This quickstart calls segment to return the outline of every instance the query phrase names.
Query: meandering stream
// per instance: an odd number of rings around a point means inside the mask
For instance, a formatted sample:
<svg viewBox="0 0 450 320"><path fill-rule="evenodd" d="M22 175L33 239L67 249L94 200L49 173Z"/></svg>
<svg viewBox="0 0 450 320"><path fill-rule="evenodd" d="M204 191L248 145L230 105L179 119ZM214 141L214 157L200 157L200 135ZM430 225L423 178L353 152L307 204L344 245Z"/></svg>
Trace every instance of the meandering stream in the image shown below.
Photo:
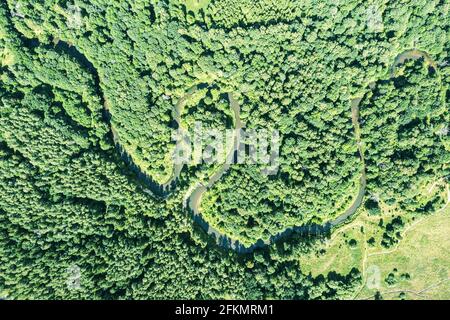
<svg viewBox="0 0 450 320"><path fill-rule="evenodd" d="M262 248L294 234L318 234L326 232L344 223L355 214L363 202L367 186L365 164L360 133L359 107L363 97L351 100L352 121L361 161L361 176L359 180L359 191L351 206L341 215L329 222L322 225L306 225L289 228L273 236L267 241L259 240L250 246L246 246L222 233L210 225L202 216L200 210L201 201L204 194L209 189L229 170L230 164L224 164L213 173L206 184L196 182L188 191L185 198L186 202L184 206L192 215L193 220L208 234L215 237L217 244L222 247L231 249L241 253L249 253L258 248ZM179 176L183 169L183 165L174 165L172 175L165 184L159 184L139 167L134 162L132 157L121 144L119 135L112 124L112 117L108 101L104 99L104 113L106 121L110 124L111 134L116 148L124 162L137 174L138 178L153 194L165 198L175 190ZM61 40L58 45L64 48L64 51L75 59L82 65L87 66L95 75L97 88L102 96L99 76L92 63L80 52L76 48ZM436 64L426 52L414 49L408 50L397 56L390 70L392 75L396 67L408 59L417 59L423 57L435 68ZM188 90L186 95L181 98L173 109L173 117L175 121L181 128L181 119L184 106L191 96L198 90L201 85L195 85ZM240 117L240 107L232 92L227 94L235 119L235 128L237 132L244 127ZM233 156L239 146L235 138L235 145L228 156Z"/></svg>

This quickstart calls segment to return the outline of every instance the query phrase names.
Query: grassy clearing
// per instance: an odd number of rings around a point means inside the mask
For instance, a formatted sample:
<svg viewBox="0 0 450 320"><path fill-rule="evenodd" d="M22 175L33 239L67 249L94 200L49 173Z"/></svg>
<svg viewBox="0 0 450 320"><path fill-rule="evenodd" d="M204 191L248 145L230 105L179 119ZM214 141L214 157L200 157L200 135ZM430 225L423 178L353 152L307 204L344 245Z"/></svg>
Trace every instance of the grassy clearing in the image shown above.
<svg viewBox="0 0 450 320"><path fill-rule="evenodd" d="M307 273L311 273L313 276L317 276L321 274L325 275L332 271L342 274L347 274L354 268L361 269L362 257L365 250L365 237L361 230L361 225L357 223L354 223L344 230L341 231L324 246L317 248L317 251L306 256L302 256L300 259L302 270ZM349 242L353 239L356 240L356 246L352 247ZM321 254L320 252L324 250L326 251Z"/></svg>
<svg viewBox="0 0 450 320"><path fill-rule="evenodd" d="M13 52L7 48L5 48L1 51L0 52L0 56L1 64L0 64L2 67L9 66L13 65L15 62L15 57Z"/></svg>
<svg viewBox="0 0 450 320"><path fill-rule="evenodd" d="M193 11L191 12L197 13L198 11L207 7L211 1L212 0L186 0L186 2L185 4L188 11Z"/></svg>
<svg viewBox="0 0 450 320"><path fill-rule="evenodd" d="M321 274L326 275L332 271L346 275L353 268L357 268L362 271L365 283L355 298L359 299L372 298L378 290L385 299L450 299L450 205L432 215L412 217L403 213L397 207L380 204L383 212L379 215L372 216L362 207L357 217L350 223L337 230L329 241L314 252L300 257L301 266L304 272L317 276ZM380 244L385 229L379 225L381 219L384 226L395 217L400 215L406 224L402 232L403 239L396 245L389 249L383 248ZM424 197L431 197L438 192L446 200L449 196L449 187L439 188L437 183L424 186ZM349 244L350 239L355 239L358 244L352 248ZM367 243L369 239L373 239L372 244ZM390 276L390 281L386 281Z"/></svg>
<svg viewBox="0 0 450 320"><path fill-rule="evenodd" d="M447 209L438 214L425 217L408 230L402 242L395 249L369 253L367 260L367 267L376 266L381 272L381 281L378 289L369 289L365 287L359 296L361 298L373 296L379 290L385 298L399 298L400 292L404 291L407 299L450 299L450 229L450 208ZM393 273L394 283L390 285L384 280ZM405 279L404 274L409 274L410 279Z"/></svg>

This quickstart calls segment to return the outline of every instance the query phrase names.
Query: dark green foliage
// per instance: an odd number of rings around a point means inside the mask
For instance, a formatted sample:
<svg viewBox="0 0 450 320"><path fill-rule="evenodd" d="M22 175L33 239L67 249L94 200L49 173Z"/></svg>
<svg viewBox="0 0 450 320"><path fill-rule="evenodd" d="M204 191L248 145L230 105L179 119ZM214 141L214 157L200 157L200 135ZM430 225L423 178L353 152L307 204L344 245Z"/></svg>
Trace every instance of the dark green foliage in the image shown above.
<svg viewBox="0 0 450 320"><path fill-rule="evenodd" d="M410 274L406 273L404 273L400 275L402 281L403 280L410 280L411 278Z"/></svg>
<svg viewBox="0 0 450 320"><path fill-rule="evenodd" d="M383 234L381 245L386 248L389 248L398 243L401 238L402 238L401 233L404 227L404 223L401 217L400 216L395 218L391 221L391 222L387 224L385 230L386 230Z"/></svg>
<svg viewBox="0 0 450 320"><path fill-rule="evenodd" d="M316 0L206 1L144 1L78 0L74 2L50 0L30 1L9 0L0 2L0 297L35 299L51 298L90 299L269 299L336 299L349 297L361 283L361 274L356 268L347 275L332 273L315 278L302 273L300 257L330 235L295 234L249 254L240 254L219 246L182 210L188 187L215 169L202 164L182 171L176 191L165 199L155 195L118 154L112 132L138 169L161 185L173 175L173 164L167 160L172 147L173 107L194 85L205 84L197 98L187 104L181 119L187 127L200 120L209 127L232 128L233 119L225 95L233 91L241 106L241 119L249 129L278 128L282 138L279 174L269 177L263 176L258 167L235 166L209 190L202 204L206 220L226 234L252 244L256 239L267 239L290 227L331 221L348 208L359 191L363 166L352 121L351 100L365 93L361 106L361 130L370 192L388 204L397 203L403 209L415 213L431 213L442 204L438 197L424 203L412 186L449 174L448 135L437 134L448 121L449 69L433 70L422 60L407 61L395 68L393 77L386 76L398 52L409 49L412 44L425 50L438 61L448 59L448 1L428 1L386 2L380 10L386 26L373 29L367 21L368 1L341 2ZM398 241L403 222L400 216L387 225L382 245L389 246ZM368 210L378 215L379 206L369 199L365 204ZM366 85L376 80L373 91Z"/></svg>
<svg viewBox="0 0 450 320"><path fill-rule="evenodd" d="M374 297L375 300L382 300L384 299L380 292L378 291L377 291Z"/></svg>
<svg viewBox="0 0 450 320"><path fill-rule="evenodd" d="M356 248L358 243L355 239L352 239L348 241L348 245L352 248Z"/></svg>
<svg viewBox="0 0 450 320"><path fill-rule="evenodd" d="M379 215L381 212L381 210L377 201L371 198L370 198L365 201L365 207L368 211L370 215Z"/></svg>
<svg viewBox="0 0 450 320"><path fill-rule="evenodd" d="M414 213L431 213L446 202L438 197L423 203L423 191L419 187L425 181L432 181L438 177L445 177L448 173L449 156L448 147L448 137L443 131L449 123L449 110L443 99L443 88L447 87L442 82L442 78L433 67L421 59L406 60L403 65L397 67L391 79L377 82L373 90L367 94L361 107L362 124L362 138L365 144L365 157L367 166L368 186L369 190L379 195L380 200L385 201L387 205L397 204L401 209ZM377 205L371 200L367 200L366 205L370 213L378 213Z"/></svg>
<svg viewBox="0 0 450 320"><path fill-rule="evenodd" d="M391 273L386 277L385 281L388 286L395 286L396 282L397 284L397 278L396 280L395 274Z"/></svg>

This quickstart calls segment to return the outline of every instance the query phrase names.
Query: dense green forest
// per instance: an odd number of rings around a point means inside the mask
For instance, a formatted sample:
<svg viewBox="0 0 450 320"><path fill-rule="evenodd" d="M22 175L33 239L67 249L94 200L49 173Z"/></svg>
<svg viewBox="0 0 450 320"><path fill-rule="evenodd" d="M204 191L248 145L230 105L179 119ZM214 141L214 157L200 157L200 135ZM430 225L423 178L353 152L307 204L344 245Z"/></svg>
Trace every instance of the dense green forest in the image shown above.
<svg viewBox="0 0 450 320"><path fill-rule="evenodd" d="M302 270L302 257L329 239L333 230L322 232L293 232L278 238L288 228L323 225L337 220L364 196L364 207L376 216L382 204L395 205L411 216L431 214L446 204L442 197L423 198L423 186L450 175L450 144L448 135L450 92L450 0L387 1L254 0L89 0L1 0L0 15L0 298L164 299L169 298L205 299L224 298L249 299L337 299L350 297L362 283L361 270L353 269L348 275L331 272L316 277ZM233 128L237 121L230 107L232 94L240 108L240 119L247 129L279 129L281 141L279 169L275 175L265 176L258 165L232 165L217 182L210 185L199 203L202 219L219 233L247 247L263 241L265 245L242 253L213 239L186 208L187 197L195 184L206 183L218 168L207 164L184 166L177 175L171 156L174 107L183 103L180 125L191 129L197 120L212 128ZM389 247L399 241L396 232L404 226L401 217L387 224L382 246ZM80 274L75 287L67 284L73 270ZM195 94L185 96L195 86Z"/></svg>

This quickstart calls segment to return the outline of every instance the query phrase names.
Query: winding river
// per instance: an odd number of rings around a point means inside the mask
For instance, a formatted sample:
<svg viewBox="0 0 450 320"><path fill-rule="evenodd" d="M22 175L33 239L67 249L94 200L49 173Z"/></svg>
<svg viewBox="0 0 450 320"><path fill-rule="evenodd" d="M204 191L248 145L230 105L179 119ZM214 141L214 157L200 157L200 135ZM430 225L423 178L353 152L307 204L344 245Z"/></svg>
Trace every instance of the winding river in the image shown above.
<svg viewBox="0 0 450 320"><path fill-rule="evenodd" d="M191 186L185 197L184 209L191 213L193 221L197 223L206 233L214 237L218 245L224 248L234 250L240 253L249 253L258 248L262 248L294 234L318 234L330 232L332 228L337 227L344 223L355 214L363 202L366 191L366 168L360 133L360 124L359 108L363 97L351 100L352 122L361 162L361 176L359 182L359 191L351 206L341 215L329 222L322 225L306 225L289 228L273 236L267 241L260 240L248 247L229 237L211 226L201 215L200 208L202 197L207 190L212 187L228 170L231 165L225 164L212 174L207 183L203 184L198 182ZM99 73L93 63L81 52L71 44L56 38L53 46L41 44L38 39L27 39L18 32L18 36L24 46L31 45L35 47L41 45L49 50L57 50L71 57L93 74L97 93L103 104L103 115L110 128L110 132L116 148L122 159L137 175L138 180L144 184L144 190L162 198L167 198L175 189L184 165L174 165L171 177L164 184L159 184L139 167L121 143L120 136L113 126L109 103L102 91ZM389 69L390 77L394 76L396 67L402 64L407 60L423 59L438 72L437 64L427 52L415 48L406 50L398 55ZM204 84L200 84L190 88L184 96L180 98L173 110L172 116L175 122L181 127L181 118L185 104L196 91ZM240 107L232 92L228 94L230 107L234 113L236 132L244 126L240 117ZM238 147L236 143L228 156L233 156Z"/></svg>
<svg viewBox="0 0 450 320"><path fill-rule="evenodd" d="M218 181L229 168L229 165L222 166L210 179L206 185L200 183L196 184L190 194L187 198L187 207L192 215L195 222L199 224L205 232L214 237L218 245L229 248L241 253L249 253L259 248L262 248L276 242L287 238L293 234L317 234L330 232L331 229L338 227L343 224L355 214L362 204L366 193L367 182L364 152L361 138L360 117L360 104L363 97L352 99L351 104L352 121L354 129L355 139L357 143L361 164L361 176L359 180L359 191L351 206L342 214L333 220L323 225L306 225L289 228L271 237L269 241L259 240L251 246L246 246L215 229L202 217L200 210L201 201L204 194L210 188ZM394 75L396 67L404 63L405 61L423 58L437 71L437 64L427 52L416 49L411 49L403 52L396 57L393 64L390 69L390 77ZM240 106L230 93L229 96L230 105L234 112L237 124L236 129L243 127L240 117ZM369 87L373 85L372 82Z"/></svg>
<svg viewBox="0 0 450 320"><path fill-rule="evenodd" d="M241 253L249 253L258 248L262 248L294 234L318 234L330 232L334 228L344 223L357 212L358 208L362 205L366 191L366 170L360 133L359 108L363 97L351 100L352 121L362 167L358 193L352 204L344 213L333 220L322 225L306 225L289 228L273 236L267 241L259 240L250 246L246 246L222 233L210 225L202 216L200 210L201 201L205 192L212 187L230 168L230 164L224 164L213 173L206 184L198 182L192 185L185 197L184 208L192 215L192 219L208 234L214 237L219 246ZM159 184L139 167L134 162L132 157L121 144L119 135L112 124L112 117L109 104L101 90L99 75L93 64L80 52L67 42L59 41L56 47L72 57L85 67L94 73L97 89L103 100L104 108L104 118L109 123L111 134L116 148L124 162L136 173L138 178L150 192L165 199L175 190L179 176L183 169L183 165L174 165L172 175L165 184ZM413 49L401 53L395 60L391 68L391 77L396 67L409 59L417 59L422 57L435 68L436 64L426 52ZM189 99L203 84L191 87L184 96L180 99L174 108L173 113L174 120L181 126L181 119L184 107ZM240 107L232 92L228 94L229 103L234 115L236 133L244 126L240 117ZM228 156L233 156L238 148L237 138L233 147Z"/></svg>

